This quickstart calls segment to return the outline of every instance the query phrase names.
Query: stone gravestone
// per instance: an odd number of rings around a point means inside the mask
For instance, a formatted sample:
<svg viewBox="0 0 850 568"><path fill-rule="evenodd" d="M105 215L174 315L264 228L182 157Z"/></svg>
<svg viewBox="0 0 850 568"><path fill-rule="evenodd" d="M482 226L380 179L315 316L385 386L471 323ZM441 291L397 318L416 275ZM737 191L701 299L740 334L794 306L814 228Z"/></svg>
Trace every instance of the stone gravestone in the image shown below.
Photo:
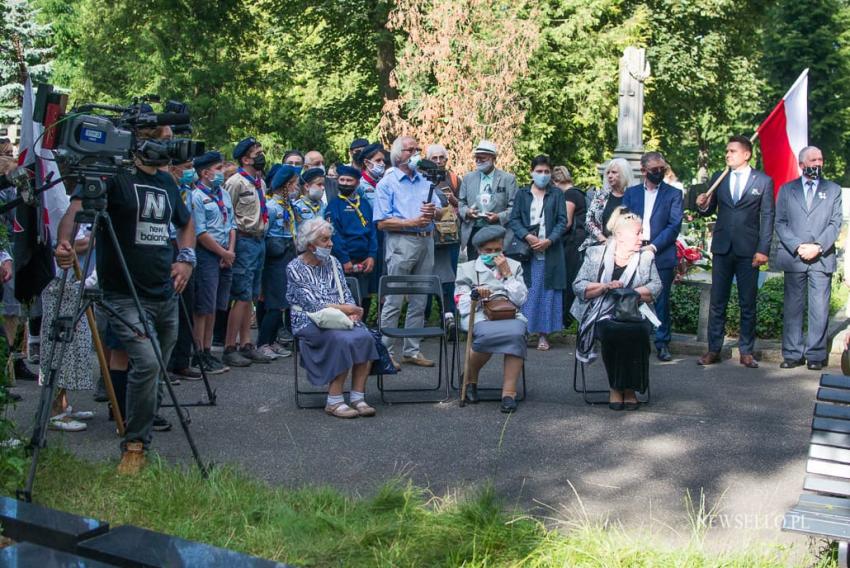
<svg viewBox="0 0 850 568"><path fill-rule="evenodd" d="M636 178L640 178L640 158L644 150L642 134L644 111L644 82L652 75L649 63L646 59L646 49L630 46L625 49L624 54L619 63L618 121L617 130L618 144L612 157L617 158L625 158L630 164ZM604 172L608 162L599 167L600 175Z"/></svg>

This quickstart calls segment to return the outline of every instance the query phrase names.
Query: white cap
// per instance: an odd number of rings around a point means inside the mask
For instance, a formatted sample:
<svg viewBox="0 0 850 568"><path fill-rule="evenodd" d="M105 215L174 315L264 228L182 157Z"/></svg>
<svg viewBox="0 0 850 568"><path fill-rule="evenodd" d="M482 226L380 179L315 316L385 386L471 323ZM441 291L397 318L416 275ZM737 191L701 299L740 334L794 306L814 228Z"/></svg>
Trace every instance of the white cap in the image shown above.
<svg viewBox="0 0 850 568"><path fill-rule="evenodd" d="M496 157L498 153L496 145L492 142L488 140L481 140L478 144L474 150L474 153L484 153L491 154Z"/></svg>

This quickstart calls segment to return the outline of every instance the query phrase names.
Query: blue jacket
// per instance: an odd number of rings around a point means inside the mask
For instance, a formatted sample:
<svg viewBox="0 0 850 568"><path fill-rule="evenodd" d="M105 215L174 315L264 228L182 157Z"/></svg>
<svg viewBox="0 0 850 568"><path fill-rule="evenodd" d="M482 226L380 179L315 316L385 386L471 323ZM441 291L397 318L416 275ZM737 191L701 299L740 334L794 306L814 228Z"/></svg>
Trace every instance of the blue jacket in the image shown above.
<svg viewBox="0 0 850 568"><path fill-rule="evenodd" d="M328 204L325 210L325 219L332 224L334 228L332 252L342 264L352 261L366 260L367 256L377 260L378 246L376 228L372 219L373 211L368 199L358 196L360 212L363 218L362 220L352 204L343 197L332 199ZM367 221L365 225L363 225L363 220Z"/></svg>
<svg viewBox="0 0 850 568"><path fill-rule="evenodd" d="M679 235L683 218L683 198L682 193L679 189L662 182L657 189L658 193L652 211L650 221L651 238L650 243L656 247L655 259L656 267L660 270L674 268L677 264L675 243ZM622 204L631 211L643 217L645 193L643 183L628 188L625 193Z"/></svg>

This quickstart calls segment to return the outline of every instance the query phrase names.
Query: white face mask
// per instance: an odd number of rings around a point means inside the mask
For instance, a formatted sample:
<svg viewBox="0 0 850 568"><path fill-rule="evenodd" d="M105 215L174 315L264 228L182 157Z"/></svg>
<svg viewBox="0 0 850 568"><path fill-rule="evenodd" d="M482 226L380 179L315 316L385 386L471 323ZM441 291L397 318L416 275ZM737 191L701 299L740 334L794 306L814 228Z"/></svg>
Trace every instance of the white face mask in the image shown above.
<svg viewBox="0 0 850 568"><path fill-rule="evenodd" d="M316 247L313 253L315 257L319 260L324 263L324 262L328 261L331 256L332 249L330 247L324 248L326 247Z"/></svg>
<svg viewBox="0 0 850 568"><path fill-rule="evenodd" d="M317 202L321 200L324 193L324 189L320 187L313 186L308 189L308 197L313 201Z"/></svg>

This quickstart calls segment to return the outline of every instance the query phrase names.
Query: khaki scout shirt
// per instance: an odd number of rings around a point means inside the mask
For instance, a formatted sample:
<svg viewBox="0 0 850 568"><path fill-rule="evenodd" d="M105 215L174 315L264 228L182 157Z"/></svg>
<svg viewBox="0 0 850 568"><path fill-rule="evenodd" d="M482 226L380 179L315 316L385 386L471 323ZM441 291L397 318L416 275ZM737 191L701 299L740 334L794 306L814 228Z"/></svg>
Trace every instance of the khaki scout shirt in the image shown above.
<svg viewBox="0 0 850 568"><path fill-rule="evenodd" d="M233 205L237 231L247 233L257 237L264 237L268 223L263 221L260 201L255 186L248 180L238 173L227 179L224 186L230 195ZM263 195L265 195L266 187L261 177Z"/></svg>

